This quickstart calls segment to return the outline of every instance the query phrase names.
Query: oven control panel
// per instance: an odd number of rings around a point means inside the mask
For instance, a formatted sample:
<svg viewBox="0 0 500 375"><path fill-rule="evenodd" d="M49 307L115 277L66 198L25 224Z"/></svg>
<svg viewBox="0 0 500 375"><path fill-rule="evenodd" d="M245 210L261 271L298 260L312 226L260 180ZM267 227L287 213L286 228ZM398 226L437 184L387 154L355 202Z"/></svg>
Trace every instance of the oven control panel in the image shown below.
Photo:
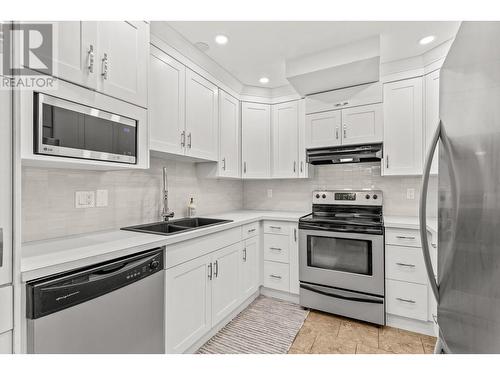
<svg viewBox="0 0 500 375"><path fill-rule="evenodd" d="M312 204L325 204L348 205L359 205L382 206L383 196L382 191L374 190L362 190L358 191L346 190L318 190L312 192Z"/></svg>

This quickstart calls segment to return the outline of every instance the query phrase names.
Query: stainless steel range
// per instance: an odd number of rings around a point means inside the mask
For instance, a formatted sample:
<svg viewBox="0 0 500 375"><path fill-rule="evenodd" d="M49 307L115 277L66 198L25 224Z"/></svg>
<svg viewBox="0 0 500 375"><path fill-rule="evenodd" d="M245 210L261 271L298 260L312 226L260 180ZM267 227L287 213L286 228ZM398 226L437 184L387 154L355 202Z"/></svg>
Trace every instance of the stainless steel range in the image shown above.
<svg viewBox="0 0 500 375"><path fill-rule="evenodd" d="M385 325L384 284L384 233L382 207L382 191L313 191L312 213L299 219L299 251L300 305L307 307L374 323Z"/></svg>

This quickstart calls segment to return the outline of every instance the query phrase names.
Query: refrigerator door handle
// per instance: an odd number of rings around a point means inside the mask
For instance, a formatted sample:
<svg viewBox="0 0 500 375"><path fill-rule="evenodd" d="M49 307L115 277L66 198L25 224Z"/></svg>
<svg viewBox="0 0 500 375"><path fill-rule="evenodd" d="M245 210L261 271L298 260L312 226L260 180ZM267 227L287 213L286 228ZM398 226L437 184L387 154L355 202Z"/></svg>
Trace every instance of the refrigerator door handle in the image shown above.
<svg viewBox="0 0 500 375"><path fill-rule="evenodd" d="M421 242L425 266L432 291L437 301L439 302L439 287L434 276L434 272L430 255L427 234L426 209L427 199L427 195L430 172L434 153L441 136L442 121L440 120L434 134L429 148L427 152L422 179L422 183L419 207L419 221Z"/></svg>

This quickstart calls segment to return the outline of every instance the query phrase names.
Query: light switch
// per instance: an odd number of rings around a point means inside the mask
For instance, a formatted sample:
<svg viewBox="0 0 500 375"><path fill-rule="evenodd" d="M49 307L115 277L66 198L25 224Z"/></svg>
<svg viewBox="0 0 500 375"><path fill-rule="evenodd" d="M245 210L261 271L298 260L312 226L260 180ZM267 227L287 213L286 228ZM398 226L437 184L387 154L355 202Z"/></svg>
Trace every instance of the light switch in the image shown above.
<svg viewBox="0 0 500 375"><path fill-rule="evenodd" d="M413 188L408 188L407 191L406 198L409 200L414 200L415 198L415 189Z"/></svg>
<svg viewBox="0 0 500 375"><path fill-rule="evenodd" d="M75 208L88 208L95 207L95 192L93 191L77 191L75 194Z"/></svg>
<svg viewBox="0 0 500 375"><path fill-rule="evenodd" d="M106 189L100 189L96 191L96 207L107 207L108 205L108 190Z"/></svg>

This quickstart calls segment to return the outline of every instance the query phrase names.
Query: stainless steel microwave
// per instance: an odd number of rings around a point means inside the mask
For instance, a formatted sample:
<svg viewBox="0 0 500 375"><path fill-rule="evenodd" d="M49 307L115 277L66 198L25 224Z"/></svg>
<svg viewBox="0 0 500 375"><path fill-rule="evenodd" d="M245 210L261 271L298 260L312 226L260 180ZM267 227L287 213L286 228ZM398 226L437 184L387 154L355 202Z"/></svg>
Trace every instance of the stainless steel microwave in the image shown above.
<svg viewBox="0 0 500 375"><path fill-rule="evenodd" d="M38 154L105 161L132 164L136 164L137 158L137 120L48 95L35 92L33 101L34 111L34 152Z"/></svg>

